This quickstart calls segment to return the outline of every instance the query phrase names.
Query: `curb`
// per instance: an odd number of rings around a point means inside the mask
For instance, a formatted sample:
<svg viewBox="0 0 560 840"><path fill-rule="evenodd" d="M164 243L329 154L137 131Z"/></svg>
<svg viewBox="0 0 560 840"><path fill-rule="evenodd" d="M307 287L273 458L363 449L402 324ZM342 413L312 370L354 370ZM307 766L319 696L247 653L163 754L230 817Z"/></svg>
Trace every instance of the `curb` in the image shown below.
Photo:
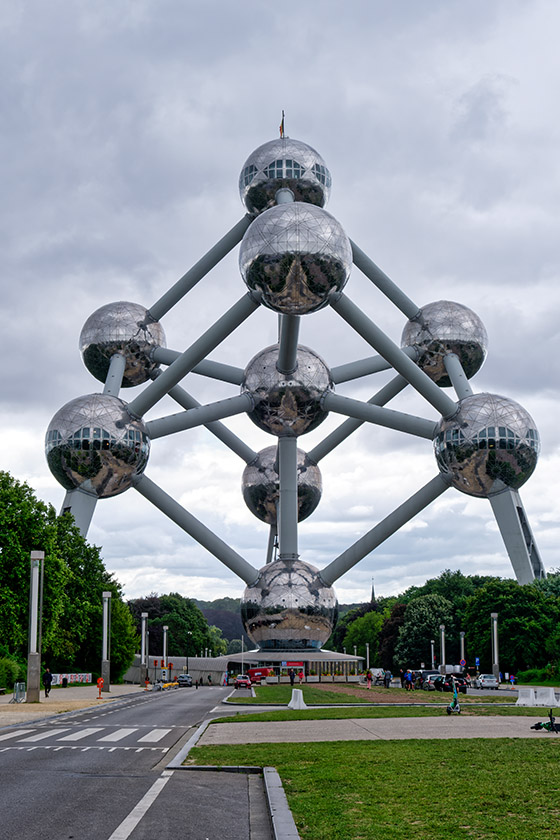
<svg viewBox="0 0 560 840"><path fill-rule="evenodd" d="M265 792L274 840L300 840L300 836L297 830L283 787L282 782L276 768L272 767L236 766L199 766L195 765L183 766L182 763L190 751L196 744L212 721L211 719L206 719L200 725L183 747L166 766L167 770L230 772L250 774L263 774Z"/></svg>

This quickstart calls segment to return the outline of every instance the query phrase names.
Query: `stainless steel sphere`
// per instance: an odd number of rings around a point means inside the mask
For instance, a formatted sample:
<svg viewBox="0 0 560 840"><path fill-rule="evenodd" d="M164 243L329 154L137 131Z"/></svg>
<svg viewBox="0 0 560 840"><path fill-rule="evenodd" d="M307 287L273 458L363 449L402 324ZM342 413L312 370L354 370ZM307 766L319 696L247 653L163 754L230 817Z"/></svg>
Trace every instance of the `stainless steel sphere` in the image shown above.
<svg viewBox="0 0 560 840"><path fill-rule="evenodd" d="M244 469L242 479L242 491L245 502L253 514L262 521L272 525L277 523L277 505L279 497L279 477L276 445L260 450L256 459ZM312 514L320 502L322 490L322 480L319 468L303 450L297 449L298 521L302 521Z"/></svg>
<svg viewBox="0 0 560 840"><path fill-rule="evenodd" d="M93 394L75 399L63 406L54 416L47 430L45 446L48 465L55 478L68 490L80 488L99 498L111 497L122 493L131 485L133 478L144 471L149 455L150 443L143 421L131 419L126 409L126 403L117 397L101 394Z"/></svg>
<svg viewBox="0 0 560 840"><path fill-rule="evenodd" d="M470 396L459 401L459 410L451 419L441 419L434 440L434 448L437 462L441 473L448 478L454 487L469 495L486 498L495 495L508 488L517 489L527 481L536 466L540 448L539 436L534 423L528 412L513 400L497 395L484 393Z"/></svg>
<svg viewBox="0 0 560 840"><path fill-rule="evenodd" d="M323 207L327 203L331 185L331 177L323 159L312 147L300 141L285 137L270 141L260 146L249 156L242 169L239 181L240 198L250 213L257 214L276 204L276 193L279 189L287 188L293 191L295 201L308 203Z"/></svg>
<svg viewBox="0 0 560 840"><path fill-rule="evenodd" d="M260 569L260 576L255 584L246 588L242 600L241 610L242 618L247 634L262 649L319 649L328 639L336 623L338 612L338 604L333 588L323 583L316 568L300 560L292 561L277 560Z"/></svg>
<svg viewBox="0 0 560 840"><path fill-rule="evenodd" d="M299 345L297 353L297 368L293 373L286 375L279 372L276 366L278 359L278 345L273 345L260 352L249 363L245 371L241 391L250 393L255 401L255 408L247 414L257 426L265 431L278 436L285 435L299 436L317 427L326 417L328 413L321 407L321 398L325 392L334 389L329 370L323 360L309 348Z"/></svg>
<svg viewBox="0 0 560 840"><path fill-rule="evenodd" d="M461 304L450 301L437 301L422 308L420 317L408 321L402 333L401 347L415 347L421 352L417 363L428 376L441 387L449 387L451 383L443 362L444 356L448 353L455 353L459 358L467 378L474 376L482 366L487 354L488 336L482 321L472 310Z"/></svg>
<svg viewBox="0 0 560 840"><path fill-rule="evenodd" d="M82 330L79 343L84 363L92 375L100 381L105 382L111 357L117 353L121 354L127 359L122 384L124 388L142 384L150 378L150 373L159 365L151 360L152 350L159 346L166 347L165 335L160 323L151 319L146 308L138 304L122 301L108 304L95 311L87 320Z"/></svg>
<svg viewBox="0 0 560 840"><path fill-rule="evenodd" d="M323 209L303 202L277 205L263 213L254 220L246 232L240 246L239 259L241 273L249 289L261 292L263 303L272 310L285 314L300 315L315 311L326 305L330 291L340 291L346 284L352 264L352 254L350 242L339 222Z"/></svg>

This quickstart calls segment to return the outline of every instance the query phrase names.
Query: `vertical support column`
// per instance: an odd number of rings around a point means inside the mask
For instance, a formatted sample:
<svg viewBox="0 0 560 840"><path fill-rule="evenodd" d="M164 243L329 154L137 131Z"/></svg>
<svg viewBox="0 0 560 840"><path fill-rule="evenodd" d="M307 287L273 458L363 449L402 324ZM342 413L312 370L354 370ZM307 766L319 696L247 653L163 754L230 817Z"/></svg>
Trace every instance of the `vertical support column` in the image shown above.
<svg viewBox="0 0 560 840"><path fill-rule="evenodd" d="M278 442L279 476L280 482L278 520L279 548L279 559L288 560L296 560L298 556L298 544L297 523L298 513L297 490L297 437L281 437Z"/></svg>
<svg viewBox="0 0 560 840"><path fill-rule="evenodd" d="M273 562L274 554L274 550L276 546L276 540L278 532L277 525L272 524L270 528L267 549L266 564Z"/></svg>
<svg viewBox="0 0 560 840"><path fill-rule="evenodd" d="M369 671L370 663L370 647L369 643L366 643L366 671Z"/></svg>
<svg viewBox="0 0 560 840"><path fill-rule="evenodd" d="M109 590L102 593L103 601L103 619L102 650L101 675L103 681L102 692L110 692L110 663L109 644L110 622L110 603L112 594Z"/></svg>
<svg viewBox="0 0 560 840"><path fill-rule="evenodd" d="M148 673L147 662L148 662L147 655L147 626L148 612L141 612L141 652L140 675L140 685L144 684L146 681Z"/></svg>
<svg viewBox="0 0 560 840"><path fill-rule="evenodd" d="M163 668L167 669L167 640L168 626L164 624L163 629Z"/></svg>
<svg viewBox="0 0 560 840"><path fill-rule="evenodd" d="M442 624L439 626L440 632L440 673L444 674L445 672L446 661L445 642L445 626L446 625Z"/></svg>
<svg viewBox="0 0 560 840"><path fill-rule="evenodd" d="M39 600L39 590L40 568L44 560L44 551L31 551L30 556L30 581L29 614L28 654L27 673L27 684L26 703L39 702L40 686L40 651L38 647L38 634L39 616L38 612Z"/></svg>
<svg viewBox="0 0 560 840"><path fill-rule="evenodd" d="M466 660L465 653L465 633L464 631L460 631L460 659L462 660Z"/></svg>
<svg viewBox="0 0 560 840"><path fill-rule="evenodd" d="M500 670L499 665L498 629L498 612L491 612L491 627L492 649L492 671L497 680L499 681Z"/></svg>
<svg viewBox="0 0 560 840"><path fill-rule="evenodd" d="M430 642L431 650L431 669L435 669L435 640L431 640Z"/></svg>

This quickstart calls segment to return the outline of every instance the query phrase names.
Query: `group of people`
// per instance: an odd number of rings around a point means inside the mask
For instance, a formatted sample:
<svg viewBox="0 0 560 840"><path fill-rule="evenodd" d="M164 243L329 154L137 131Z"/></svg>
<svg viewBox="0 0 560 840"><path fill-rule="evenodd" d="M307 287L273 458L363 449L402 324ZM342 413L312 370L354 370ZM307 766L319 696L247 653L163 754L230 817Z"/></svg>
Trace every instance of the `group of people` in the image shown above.
<svg viewBox="0 0 560 840"><path fill-rule="evenodd" d="M393 677L391 671L387 669L383 672L383 676L382 678L384 687L389 688L391 684ZM373 679L373 675L371 670L367 670L366 676L367 688L370 689L372 684Z"/></svg>

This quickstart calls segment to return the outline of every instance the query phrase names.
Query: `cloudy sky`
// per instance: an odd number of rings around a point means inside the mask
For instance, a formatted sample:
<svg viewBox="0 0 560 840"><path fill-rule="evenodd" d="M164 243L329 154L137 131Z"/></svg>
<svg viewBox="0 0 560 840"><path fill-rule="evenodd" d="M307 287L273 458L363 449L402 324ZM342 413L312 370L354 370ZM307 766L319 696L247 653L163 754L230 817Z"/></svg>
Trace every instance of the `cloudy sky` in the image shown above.
<svg viewBox="0 0 560 840"><path fill-rule="evenodd" d="M257 146L277 136L281 110L286 112L286 133L317 148L334 178L329 209L356 243L419 305L443 299L461 302L478 313L489 333L489 355L472 388L514 398L531 413L541 434L542 452L536 472L521 493L546 568L560 567L560 452L558 439L560 270L559 205L560 112L558 108L560 7L552 0L472 1L286 0L282 3L173 0L13 1L0 6L2 316L4 357L0 395L0 467L31 484L40 498L60 508L65 493L48 471L43 452L45 430L56 410L73 398L103 389L82 365L78 336L87 317L105 303L124 299L150 306L243 215L236 182L245 160ZM430 442L368 425L321 462L324 490L321 506L300 528L300 556L322 568L437 473ZM336 584L341 602L368 599L373 577L377 594L391 595L448 569L513 576L489 503L451 490ZM132 490L98 504L89 535L130 597L173 591L200 598L242 595L244 584ZM155 441L146 473L258 568L264 563L268 529L246 509L239 489L244 463L202 428ZM169 347L182 351L245 292L234 251L162 320ZM304 316L299 339L335 367L373 352L330 310ZM254 354L276 340L276 315L262 307L211 356L243 368ZM405 318L355 267L345 291L398 343ZM191 375L185 385L201 403L235 395L236 388ZM275 442L243 416L227 423L256 450ZM367 399L388 379L386 373L338 388L340 393ZM391 406L435 420L435 410L407 389ZM342 420L331 415L321 427L298 441L308 451ZM148 420L178 409L165 399L148 414ZM139 388L121 392L128 401Z"/></svg>

